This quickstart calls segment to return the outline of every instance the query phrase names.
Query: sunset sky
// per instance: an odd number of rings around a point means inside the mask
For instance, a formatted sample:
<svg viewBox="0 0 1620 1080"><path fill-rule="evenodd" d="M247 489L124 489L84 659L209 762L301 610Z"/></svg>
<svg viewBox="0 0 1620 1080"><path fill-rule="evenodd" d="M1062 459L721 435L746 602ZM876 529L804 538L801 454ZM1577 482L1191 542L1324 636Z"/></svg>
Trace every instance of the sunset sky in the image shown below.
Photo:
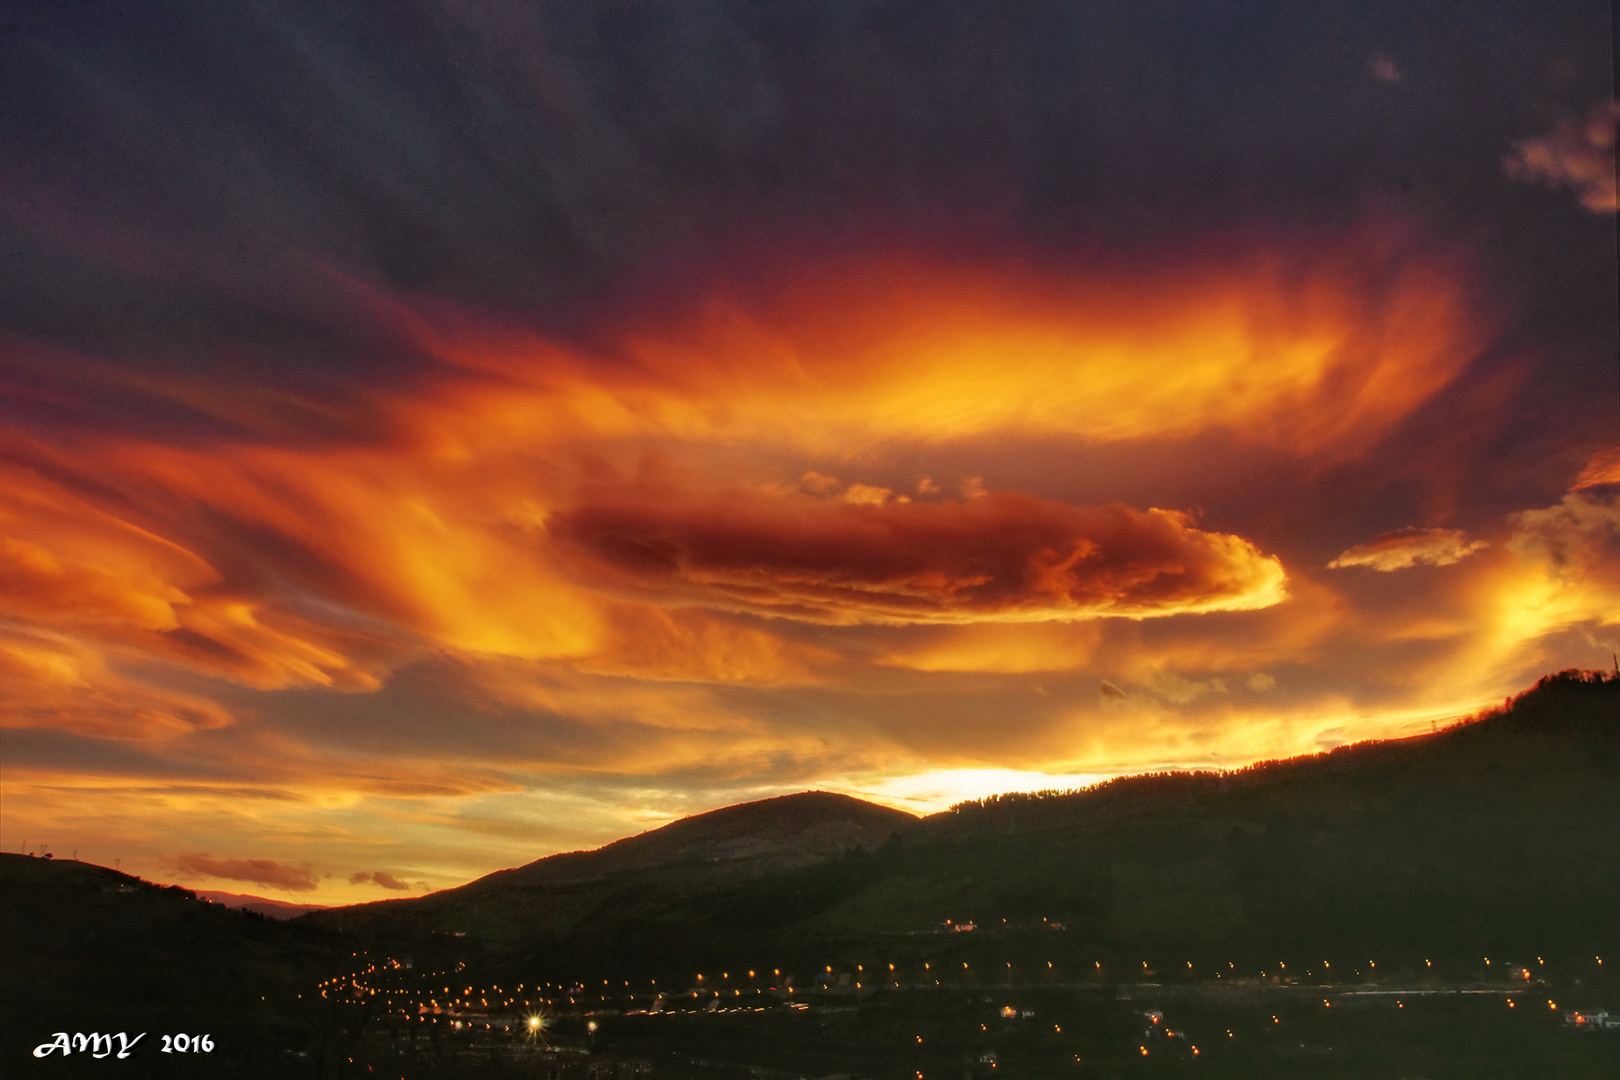
<svg viewBox="0 0 1620 1080"><path fill-rule="evenodd" d="M1608 667L1620 644L1620 405L1609 5L1599 2L1062 3L408 0L213 3L22 0L0 28L0 848L49 850L196 887L338 903L417 893L738 801L821 787L924 813L994 791L1073 787L1135 770L1228 766L1431 729L1566 667Z"/></svg>

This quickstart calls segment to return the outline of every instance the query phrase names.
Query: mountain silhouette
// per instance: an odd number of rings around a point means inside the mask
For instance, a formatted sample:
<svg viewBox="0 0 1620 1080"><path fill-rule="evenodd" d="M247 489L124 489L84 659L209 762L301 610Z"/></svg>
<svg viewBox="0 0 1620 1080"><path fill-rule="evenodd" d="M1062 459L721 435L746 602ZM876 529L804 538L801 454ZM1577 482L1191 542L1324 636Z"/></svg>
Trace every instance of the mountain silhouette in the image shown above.
<svg viewBox="0 0 1620 1080"><path fill-rule="evenodd" d="M957 1037L964 1008L998 1010L1012 990L1072 1010L1094 1001L1090 1043L1122 1070L1135 1052L1132 997L1240 973L1309 990L1329 978L1344 989L1390 978L1428 993L1502 994L1524 964L1545 996L1602 1003L1616 992L1601 958L1620 940L1620 677L1579 671L1550 676L1499 709L1434 734L1370 743L1239 770L1132 776L1073 793L1004 794L921 818L838 794L810 792L717 809L594 850L554 855L427 896L321 910L284 923L204 902L190 891L71 861L0 855L0 931L15 946L0 970L7 1061L26 1058L30 1047L60 1030L210 1031L222 1049L210 1059L151 1054L119 1064L125 1076L345 1076L361 1057L413 1062L408 1076L472 1076L473 1063L413 1010L406 1015L367 1012L372 998L344 971L396 962L400 994L430 973L454 971L459 986L593 984L590 1009L629 1009L613 988L669 987L690 1001L697 971L793 978L830 1016L876 987L860 980L909 979L941 997L896 994L865 1028L646 1028L644 1050L691 1061L754 1042L745 1056L796 1067L814 1048L826 1070L890 1053L886 1023ZM1586 1060L1603 1048L1591 1040L1564 1045L1556 1012L1542 1009L1540 1034L1514 1035L1455 1004L1435 1003L1436 1050L1388 1040L1427 1038L1428 1027L1323 1028L1349 1040L1360 1063L1479 1053L1503 1077L1536 1072L1546 1054L1571 1055L1559 1075L1594 1075ZM1235 1075L1293 1076L1284 1057L1234 1058ZM53 1066L54 1075L99 1075L91 1058ZM1207 1004L1206 1026L1240 1021ZM1286 984L1298 963L1313 986ZM448 993L450 980L435 975L431 994ZM583 1017L576 1016L580 1047L590 1048ZM550 1007L575 1010L570 990Z"/></svg>
<svg viewBox="0 0 1620 1080"><path fill-rule="evenodd" d="M678 970L713 956L855 954L967 921L985 931L1061 924L1063 950L1101 955L1160 950L1206 954L1298 948L1474 956L1504 949L1537 953L1620 939L1620 836L1602 824L1620 816L1620 679L1571 671L1549 677L1506 707L1431 735L1363 744L1225 773L1172 773L1124 778L1075 793L995 796L920 819L844 796L807 793L717 810L591 851L556 855L442 893L317 912L302 920L400 944L430 933L462 935L493 963Z"/></svg>
<svg viewBox="0 0 1620 1080"><path fill-rule="evenodd" d="M660 904L729 883L788 872L832 860L849 851L876 848L918 820L913 815L840 794L812 791L735 805L692 816L594 850L556 854L516 868L496 872L459 887L419 897L391 899L311 913L306 921L351 932L389 934L430 931L474 933L482 939L514 942L533 933L566 933L611 900Z"/></svg>

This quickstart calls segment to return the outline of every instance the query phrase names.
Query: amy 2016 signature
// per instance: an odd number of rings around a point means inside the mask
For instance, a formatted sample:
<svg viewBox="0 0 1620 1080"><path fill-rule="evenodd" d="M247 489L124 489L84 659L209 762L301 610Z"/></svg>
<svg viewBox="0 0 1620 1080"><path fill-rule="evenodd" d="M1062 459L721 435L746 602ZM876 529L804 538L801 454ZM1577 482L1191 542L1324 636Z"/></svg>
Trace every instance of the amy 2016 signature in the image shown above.
<svg viewBox="0 0 1620 1080"><path fill-rule="evenodd" d="M37 1045L32 1055L42 1059L60 1051L64 1057L74 1053L89 1053L96 1058L113 1057L116 1043L116 1059L127 1059L147 1033L138 1033L132 1037L125 1032L111 1033L76 1033L56 1032L50 1041ZM161 1053L208 1053L214 1050L212 1035L165 1034L161 1036L162 1044Z"/></svg>

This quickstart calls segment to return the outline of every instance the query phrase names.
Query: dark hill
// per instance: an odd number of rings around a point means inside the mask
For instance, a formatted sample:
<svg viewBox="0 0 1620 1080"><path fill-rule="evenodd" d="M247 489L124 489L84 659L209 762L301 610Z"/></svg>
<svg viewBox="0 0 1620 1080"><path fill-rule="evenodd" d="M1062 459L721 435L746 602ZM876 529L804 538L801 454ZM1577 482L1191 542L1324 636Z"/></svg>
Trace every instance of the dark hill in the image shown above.
<svg viewBox="0 0 1620 1080"><path fill-rule="evenodd" d="M298 903L272 899L250 894L241 894L215 890L193 890L201 899L220 904L231 909L250 912L270 918L282 920L292 919L330 905Z"/></svg>
<svg viewBox="0 0 1620 1080"><path fill-rule="evenodd" d="M311 927L296 927L206 902L178 886L160 886L112 869L79 862L0 853L0 935L7 944L0 970L1 1060L9 1063L3 1075L34 1075L10 1070L23 1061L55 1076L104 1075L112 1065L125 1077L231 1076L276 1078L288 1075L289 1047L307 1047L320 1018L305 1014L298 994L351 953L347 942ZM36 1062L30 1051L57 1031L150 1033L131 1058L98 1060L88 1053ZM158 1032L211 1033L217 1048L208 1059L161 1053Z"/></svg>
<svg viewBox="0 0 1620 1080"><path fill-rule="evenodd" d="M383 1027L368 993L315 994L317 981L354 968L362 945L379 945L416 979L453 969L464 986L554 980L690 987L696 971L795 973L808 992L819 973L897 972L892 978L930 989L906 1022L961 1028L958 1006L995 1007L980 991L1001 980L1114 1002L1114 981L1171 983L1229 973L1250 986L1277 961L1305 965L1307 980L1505 989L1504 959L1535 967L1537 992L1603 1005L1614 984L1597 959L1620 951L1620 678L1573 672L1547 678L1503 709L1423 738L1365 744L1231 772L1135 776L1074 793L995 796L922 819L841 796L810 792L701 814L594 851L554 856L431 896L320 912L283 924L201 901L194 894L82 863L0 854L0 932L9 944L0 972L1 1060L35 1063L27 1051L57 1031L210 1032L219 1050L206 1059L149 1052L116 1067L126 1077L355 1076L366 1037L387 1042L386 1062L411 1061L409 1075L493 1075L493 1060L450 1057L423 1021ZM109 1065L84 1055L47 1063L52 1076L101 1076ZM790 1062L803 1046L765 1039L778 1061ZM1332 1075L1438 1075L1416 1067ZM849 1043L826 1066L868 1060ZM821 1019L857 1016L840 997ZM727 1046L741 1028L723 1027L708 1050ZM977 923L974 933L946 932L944 919ZM1605 1075L1576 1068L1511 1075ZM1482 1046L1484 1027L1449 1046ZM423 1053L450 1071L418 1072ZM1295 1075L1281 1067L1225 1075ZM931 981L959 997L932 996Z"/></svg>
<svg viewBox="0 0 1620 1080"><path fill-rule="evenodd" d="M1426 737L1365 744L1227 773L1166 774L1122 779L1077 793L997 796L921 820L837 796L802 795L716 811L590 852L556 856L436 895L306 916L392 942L434 931L460 931L500 968L631 975L715 964L926 954L1078 956L1274 954L1279 950L1460 958L1589 950L1620 936L1620 681L1587 672L1549 677L1504 709ZM979 934L937 936L946 919L977 922Z"/></svg>
<svg viewBox="0 0 1620 1080"><path fill-rule="evenodd" d="M818 791L801 793L736 805L681 819L661 828L616 841L596 850L552 856L512 870L500 871L469 885L468 889L483 882L523 886L540 882L592 880L615 872L650 868L680 862L750 862L783 868L835 857L850 849L875 847L917 820L913 815L839 794Z"/></svg>
<svg viewBox="0 0 1620 1080"><path fill-rule="evenodd" d="M1620 730L1620 680L1586 672L1549 677L1504 709L1433 735L1359 745L1227 773L1169 774L1122 779L1074 794L996 796L929 817L905 834L905 855L819 917L822 931L832 936L916 927L932 919L1060 919L1092 949L1208 952L1332 947L1478 955L1503 950L1538 953L1620 940Z"/></svg>
<svg viewBox="0 0 1620 1080"><path fill-rule="evenodd" d="M1580 814L1583 800L1602 794L1604 774L1620 775L1620 680L1599 673L1569 672L1547 677L1503 708L1433 734L1353 744L1320 754L1265 762L1230 772L1148 774L1116 779L1079 792L998 795L962 804L926 819L916 832L937 840L1014 835L1026 838L1120 824L1137 817L1214 810L1287 815L1292 809L1318 814L1374 812L1425 805L1462 811L1496 804L1561 803L1567 812ZM1598 791L1588 789L1586 780L1596 781Z"/></svg>
<svg viewBox="0 0 1620 1080"><path fill-rule="evenodd" d="M629 919L729 883L788 872L839 858L847 851L875 848L918 820L912 815L840 794L807 792L716 809L589 851L563 853L491 874L460 887L417 898L389 900L313 913L302 921L380 936L429 932L469 933L488 943L513 944L539 936L564 934L608 908Z"/></svg>

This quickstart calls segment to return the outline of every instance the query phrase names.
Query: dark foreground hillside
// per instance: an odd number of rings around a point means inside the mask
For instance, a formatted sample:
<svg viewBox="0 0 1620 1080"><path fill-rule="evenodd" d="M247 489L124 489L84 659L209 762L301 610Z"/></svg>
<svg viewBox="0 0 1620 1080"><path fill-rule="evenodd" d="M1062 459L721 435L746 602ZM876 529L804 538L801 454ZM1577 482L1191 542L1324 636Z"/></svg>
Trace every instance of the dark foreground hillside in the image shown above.
<svg viewBox="0 0 1620 1080"><path fill-rule="evenodd" d="M1124 950L1381 950L1428 957L1563 949L1582 952L1620 935L1620 734L1620 680L1568 672L1545 680L1506 709L1434 735L1341 748L1328 754L1255 766L1237 773L1152 776L1120 780L1083 793L1051 797L1003 795L924 820L910 834L908 882L925 879L942 917L994 919L1035 915L1065 916L1071 932ZM829 921L844 925L903 919L927 907L896 883L879 882ZM949 867L960 867L964 876L946 882Z"/></svg>
<svg viewBox="0 0 1620 1080"><path fill-rule="evenodd" d="M88 865L0 855L0 931L9 945L0 973L0 1075L61 1076L399 1077L403 1080L723 1080L1119 1077L1594 1078L1620 1075L1620 783L1620 678L1570 672L1546 679L1502 710L1427 737L1361 745L1230 773L1135 777L1076 793L990 798L921 820L843 796L811 793L726 808L588 852L555 856L429 897L336 909L279 924ZM147 1031L143 1053L128 1061L29 1056L52 1032ZM156 1053L162 1034L209 1033L217 1049L208 1058Z"/></svg>
<svg viewBox="0 0 1620 1080"><path fill-rule="evenodd" d="M0 1076L224 1077L275 1078L295 1076L320 1036L322 1016L299 994L352 951L342 939L310 927L294 927L201 901L187 890L156 885L111 869L78 862L0 854L0 940L5 941L0 986ZM122 1061L111 1055L97 1061L93 1050L35 1058L31 1049L52 1040L56 1032L146 1034ZM162 1034L210 1035L213 1051L163 1054Z"/></svg>
<svg viewBox="0 0 1620 1080"><path fill-rule="evenodd" d="M1073 794L995 797L919 821L881 819L877 837L829 857L803 852L787 863L704 850L673 857L656 832L647 836L648 861L588 854L547 861L438 897L322 913L310 920L355 929L378 963L448 939L464 950L452 986L391 974L378 983L401 1008L369 1044L378 1068L421 1077L586 1075L687 1078L1176 1076L1237 1077L1609 1077L1620 1060L1620 988L1612 975L1620 932L1620 681L1589 673L1552 676L1499 712L1427 737L1361 745L1230 773L1136 777ZM803 795L743 809L756 822L852 808ZM422 1030L443 1033L444 1043L430 1067L418 1051ZM703 815L682 824L682 835L705 835ZM551 1050L524 1041L536 1021Z"/></svg>
<svg viewBox="0 0 1620 1080"><path fill-rule="evenodd" d="M1364 744L1225 774L1176 774L1130 778L1069 795L995 797L921 820L868 806L867 831L840 854L800 851L795 858L723 857L706 848L688 858L674 858L659 832L700 831L707 814L636 839L653 853L640 863L621 849L557 857L434 896L318 913L307 920L353 929L383 944L430 932L459 933L485 948L485 962L567 976L586 970L674 977L715 964L809 964L882 950L907 960L945 953L971 964L977 944L1006 933L1009 942L1061 922L1028 943L990 949L1094 965L1174 955L1195 965L1290 953L1372 955L1464 967L1492 954L1594 953L1620 934L1620 679L1569 673L1547 679L1504 710L1420 739ZM758 821L789 812L810 820L867 806L841 797L806 795L752 805ZM977 933L935 940L947 921L976 923Z"/></svg>

